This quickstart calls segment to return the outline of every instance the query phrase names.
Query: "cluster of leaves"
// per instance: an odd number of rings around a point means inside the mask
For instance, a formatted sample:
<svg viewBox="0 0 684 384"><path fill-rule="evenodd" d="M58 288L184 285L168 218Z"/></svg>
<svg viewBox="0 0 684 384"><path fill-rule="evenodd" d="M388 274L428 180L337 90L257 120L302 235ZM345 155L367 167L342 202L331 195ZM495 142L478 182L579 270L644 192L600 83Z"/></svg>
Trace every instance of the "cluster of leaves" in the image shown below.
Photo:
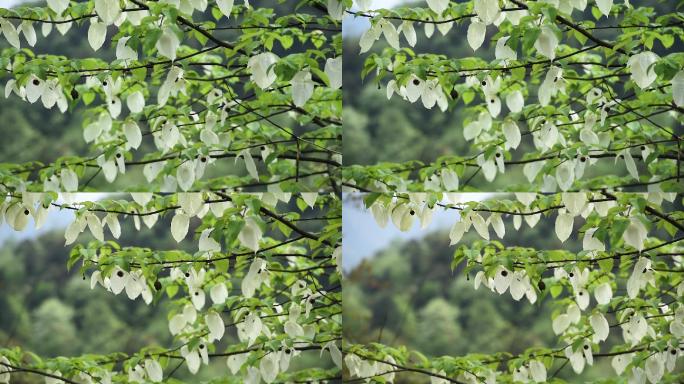
<svg viewBox="0 0 684 384"><path fill-rule="evenodd" d="M367 194L365 204L382 228L391 221L401 231L409 230L417 222L424 226L429 224L434 210L457 210L459 218L449 233L451 245L458 245L450 267L465 274L475 274L473 281L476 290L482 286L501 295L509 293L515 302L526 298L531 304L548 295L553 298L553 331L558 337L558 347L533 347L518 355L507 353L428 359L418 352L379 344L365 345L344 344L346 368L351 376L359 378L381 377L390 383L397 372L423 373L434 383L459 382L563 382L548 372L555 367L555 372L569 365L578 375L597 358L610 358L617 377L626 376L630 383L649 383L680 382L682 372L675 370L678 358L684 354L684 308L681 301L684 290L682 255L684 243L684 214L679 196L672 193L582 193L545 194L517 193L513 200L501 197L481 202L470 201L468 195L434 193L390 194ZM576 252L568 249L546 250L514 246L506 247L490 235L490 227L499 239L506 235L504 220L512 220L513 229L521 230L523 222L531 228L553 217L556 236L563 243L574 234L581 240L582 248ZM483 239L469 244L461 244L462 235L472 229ZM614 345L605 345L612 332Z"/></svg>
<svg viewBox="0 0 684 384"><path fill-rule="evenodd" d="M110 183L132 168L139 167L147 183L126 182L127 190L157 191L271 187L278 191L335 190L341 159L341 16L345 5L333 0L326 9L314 1L234 4L233 0L179 2L175 1L150 2L142 0L119 1L101 0L78 3L56 0L41 8L27 7L0 10L0 32L10 46L0 50L0 77L5 78L5 97L14 97L66 113L79 104L86 106L82 138L91 145L91 154L61 157L50 163L1 164L0 183L9 191L74 191L87 189L90 180L101 174ZM88 41L93 51L107 50L106 58L92 57L79 58L35 53L30 47L48 43L50 33L72 34L80 26L88 27ZM37 26L45 40L40 42Z"/></svg>
<svg viewBox="0 0 684 384"><path fill-rule="evenodd" d="M255 383L294 380L332 380L339 377L342 361L339 344L341 337L341 276L339 272L341 207L338 197L313 193L298 195L282 192L257 194L187 193L160 195L149 193L132 193L132 200L108 199L97 201L78 201L78 195L47 193L24 193L5 200L0 206L1 217L16 231L24 230L31 218L39 228L50 210L71 210L76 215L65 231L66 244L74 243L83 232L88 231L95 240L73 246L67 265L90 279L91 289L101 289L152 305L169 299L168 327L176 342L173 346L148 346L135 353L91 354L74 357L45 358L19 348L0 349L0 382L8 382L13 375L24 373L44 376L47 382L100 382L180 382L172 376L184 363L193 375L211 360L220 359L227 365L226 375L214 381ZM121 232L120 220L131 220L136 229L170 223L172 237L179 243L186 241L189 232L196 234L197 251L165 250L119 245L118 239L125 240L126 234ZM305 353L320 354L319 363L312 367L298 366L298 357ZM234 334L237 341L226 346L225 339Z"/></svg>
<svg viewBox="0 0 684 384"><path fill-rule="evenodd" d="M549 192L608 187L646 187L671 191L681 191L681 115L684 104L684 56L679 52L684 34L682 16L675 11L674 2L654 2L568 1L476 0L458 3L447 0L427 1L428 7L401 7L394 9L370 9L368 1L358 1L355 16L370 19L371 27L359 39L362 55L383 37L389 46L378 53L368 54L362 73L364 77L374 75L375 82L386 87L388 98L398 97L429 109L436 107L447 113L462 105L467 105L462 126L458 124L466 141L472 142L473 154L440 156L429 163L418 161L347 167L343 172L343 179L350 188L372 191L452 191L473 189L467 184L479 173L491 184L499 174L521 167L526 180L509 186L508 190ZM422 27L427 38L437 39L435 28L447 38L464 31L475 56L453 57L434 52L418 53L412 48L420 46L416 27ZM599 161L612 161L620 168L626 168L627 176L593 173ZM488 31L492 38L492 52L481 50Z"/></svg>

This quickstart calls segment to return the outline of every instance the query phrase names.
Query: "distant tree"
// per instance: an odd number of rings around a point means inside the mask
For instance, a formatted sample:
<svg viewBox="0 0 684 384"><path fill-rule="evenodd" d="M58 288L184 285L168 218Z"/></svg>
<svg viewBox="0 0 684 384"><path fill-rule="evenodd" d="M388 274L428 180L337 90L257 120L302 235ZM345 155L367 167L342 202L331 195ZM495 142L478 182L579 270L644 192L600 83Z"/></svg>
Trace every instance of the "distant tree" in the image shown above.
<svg viewBox="0 0 684 384"><path fill-rule="evenodd" d="M69 356L75 352L77 334L73 325L74 317L74 309L55 298L51 298L44 301L36 310L32 317L32 332L35 336L35 340L40 340L44 351L46 351L47 356L52 357L63 355Z"/></svg>

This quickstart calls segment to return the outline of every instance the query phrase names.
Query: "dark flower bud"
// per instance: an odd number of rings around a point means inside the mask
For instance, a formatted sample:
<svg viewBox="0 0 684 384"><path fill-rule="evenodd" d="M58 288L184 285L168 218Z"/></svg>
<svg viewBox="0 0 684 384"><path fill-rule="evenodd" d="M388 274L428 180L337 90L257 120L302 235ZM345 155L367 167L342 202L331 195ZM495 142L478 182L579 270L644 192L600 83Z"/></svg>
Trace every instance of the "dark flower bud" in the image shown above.
<svg viewBox="0 0 684 384"><path fill-rule="evenodd" d="M160 289L161 291L162 285L158 280L156 282L155 280L154 286L155 290L159 291Z"/></svg>
<svg viewBox="0 0 684 384"><path fill-rule="evenodd" d="M451 98L454 99L458 99L459 95L459 93L454 89L452 89L450 93Z"/></svg>
<svg viewBox="0 0 684 384"><path fill-rule="evenodd" d="M540 280L537 285L539 290L541 291L545 290L546 287L544 282L541 280Z"/></svg>
<svg viewBox="0 0 684 384"><path fill-rule="evenodd" d="M79 97L79 93L78 92L75 88L71 90L71 96L73 100L74 98L74 100L78 98Z"/></svg>

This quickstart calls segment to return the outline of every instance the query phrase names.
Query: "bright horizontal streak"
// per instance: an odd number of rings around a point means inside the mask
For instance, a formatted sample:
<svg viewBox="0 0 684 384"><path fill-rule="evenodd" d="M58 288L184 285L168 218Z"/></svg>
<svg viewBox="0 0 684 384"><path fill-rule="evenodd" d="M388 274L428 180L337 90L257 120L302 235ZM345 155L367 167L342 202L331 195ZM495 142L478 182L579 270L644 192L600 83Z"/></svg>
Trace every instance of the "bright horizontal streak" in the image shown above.
<svg viewBox="0 0 684 384"><path fill-rule="evenodd" d="M96 193L85 192L81 193L60 193L56 202L58 204L77 204L81 202L92 202L101 200L105 198L111 197L115 193Z"/></svg>
<svg viewBox="0 0 684 384"><path fill-rule="evenodd" d="M23 2L22 0L0 0L0 8L8 8L14 6Z"/></svg>

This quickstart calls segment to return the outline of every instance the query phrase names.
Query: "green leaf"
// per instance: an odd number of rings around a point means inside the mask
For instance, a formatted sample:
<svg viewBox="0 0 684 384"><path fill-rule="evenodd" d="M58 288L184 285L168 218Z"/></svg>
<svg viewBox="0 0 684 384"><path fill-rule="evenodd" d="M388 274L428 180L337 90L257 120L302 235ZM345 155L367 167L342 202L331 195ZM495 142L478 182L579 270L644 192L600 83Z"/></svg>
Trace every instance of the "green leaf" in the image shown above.
<svg viewBox="0 0 684 384"><path fill-rule="evenodd" d="M166 286L166 293L169 298L173 298L178 293L179 287L178 285L174 284L170 284Z"/></svg>

